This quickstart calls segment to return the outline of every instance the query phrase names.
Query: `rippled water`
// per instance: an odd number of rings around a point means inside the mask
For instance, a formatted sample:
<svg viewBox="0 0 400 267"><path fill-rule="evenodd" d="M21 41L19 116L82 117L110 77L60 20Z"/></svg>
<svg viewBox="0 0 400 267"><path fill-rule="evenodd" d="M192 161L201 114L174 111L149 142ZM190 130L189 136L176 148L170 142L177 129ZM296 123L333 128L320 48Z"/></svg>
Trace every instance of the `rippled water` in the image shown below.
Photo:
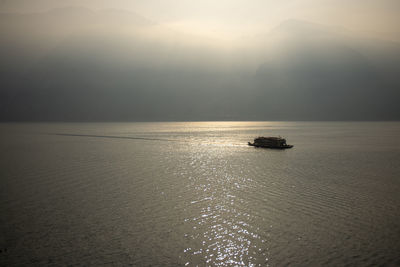
<svg viewBox="0 0 400 267"><path fill-rule="evenodd" d="M109 265L116 266L198 265L223 266L243 265L248 266L311 266L320 265L337 266L400 265L400 123L300 122L194 122L188 123L1 124L0 201L0 250L0 265L15 266L29 265L48 266L60 265L87 266ZM295 147L287 150L256 149L245 144L260 135L282 135Z"/></svg>

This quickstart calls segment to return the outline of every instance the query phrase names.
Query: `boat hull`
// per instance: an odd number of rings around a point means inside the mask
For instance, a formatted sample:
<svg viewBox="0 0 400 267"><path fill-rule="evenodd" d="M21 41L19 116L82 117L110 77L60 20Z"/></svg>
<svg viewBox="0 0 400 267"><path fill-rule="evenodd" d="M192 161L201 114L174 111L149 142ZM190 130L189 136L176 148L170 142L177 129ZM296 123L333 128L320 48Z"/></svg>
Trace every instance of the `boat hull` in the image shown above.
<svg viewBox="0 0 400 267"><path fill-rule="evenodd" d="M250 146L253 146L258 148L262 148L279 149L288 149L293 147L293 145L276 146L266 145L256 144L248 142L249 147Z"/></svg>

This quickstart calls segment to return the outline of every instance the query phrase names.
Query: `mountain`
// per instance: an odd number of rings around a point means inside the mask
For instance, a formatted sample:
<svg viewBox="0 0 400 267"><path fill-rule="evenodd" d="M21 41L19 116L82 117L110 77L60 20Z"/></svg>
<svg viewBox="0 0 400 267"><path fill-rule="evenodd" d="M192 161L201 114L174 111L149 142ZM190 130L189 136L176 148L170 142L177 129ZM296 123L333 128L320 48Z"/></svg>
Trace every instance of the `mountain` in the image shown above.
<svg viewBox="0 0 400 267"><path fill-rule="evenodd" d="M270 32L248 40L248 46L225 49L216 40L174 31L132 12L117 10L103 10L97 11L76 7L69 7L40 13L20 14L0 14L0 33L3 38L0 46L0 121L62 121L197 120L387 120L400 119L400 109L396 103L399 98L399 44L380 40L368 39L344 29L296 20L285 21Z"/></svg>
<svg viewBox="0 0 400 267"><path fill-rule="evenodd" d="M291 110L290 116L294 116L298 119L304 119L308 118L320 120L328 119L357 120L365 118L374 119L398 119L399 110L396 99L400 99L400 78L389 74L396 72L396 68L400 62L400 45L392 44L393 48L390 55L386 49L388 42L380 40L367 39L359 37L345 30L297 20L291 20L283 23L272 31L269 40L273 40L274 48L269 51L270 57L259 66L256 77L259 85L257 99L266 100L262 102L269 107L261 112L269 113L275 110ZM397 55L392 52L397 50Z"/></svg>

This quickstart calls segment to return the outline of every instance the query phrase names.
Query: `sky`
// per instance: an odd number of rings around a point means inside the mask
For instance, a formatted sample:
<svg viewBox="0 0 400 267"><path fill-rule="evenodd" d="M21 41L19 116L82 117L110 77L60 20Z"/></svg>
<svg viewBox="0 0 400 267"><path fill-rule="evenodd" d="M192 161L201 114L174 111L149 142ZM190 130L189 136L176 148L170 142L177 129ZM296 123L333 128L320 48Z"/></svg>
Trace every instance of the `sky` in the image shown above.
<svg viewBox="0 0 400 267"><path fill-rule="evenodd" d="M1 12L22 12L43 11L57 7L72 6L83 6L93 9L103 9L110 8L134 11L156 21L168 24L181 30L218 35L228 38L232 38L243 35L252 34L270 29L287 19L300 19L325 24L345 27L352 30L365 32L372 36L381 36L390 40L400 40L400 18L398 14L400 10L400 2L396 0L276 0L204 0L200 1L190 0L116 0L110 1L104 0L2 0L0 6Z"/></svg>
<svg viewBox="0 0 400 267"><path fill-rule="evenodd" d="M400 120L400 108L397 103L400 98L400 48L399 19L400 2L389 0L357 0L351 1L335 0L283 0L279 1L257 0L221 0L217 1L161 0L134 1L56 0L1 0L0 5L0 102L0 121L153 121L230 120Z"/></svg>

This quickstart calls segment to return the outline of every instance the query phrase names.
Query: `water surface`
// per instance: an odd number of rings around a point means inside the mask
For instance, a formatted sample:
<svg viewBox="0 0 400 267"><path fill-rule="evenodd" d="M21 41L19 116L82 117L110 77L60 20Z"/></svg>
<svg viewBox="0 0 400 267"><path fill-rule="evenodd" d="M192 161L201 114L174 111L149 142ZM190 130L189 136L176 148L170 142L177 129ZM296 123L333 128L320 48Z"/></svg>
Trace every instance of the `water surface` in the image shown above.
<svg viewBox="0 0 400 267"><path fill-rule="evenodd" d="M226 266L238 265L251 266L313 266L318 265L337 266L400 265L400 122L187 122L183 123L97 123L1 124L0 199L0 264L6 266L36 265L41 266L67 265L78 266L97 266L101 265L122 266L195 265ZM284 136L295 148L287 150L259 149L247 146L247 142L260 135Z"/></svg>

